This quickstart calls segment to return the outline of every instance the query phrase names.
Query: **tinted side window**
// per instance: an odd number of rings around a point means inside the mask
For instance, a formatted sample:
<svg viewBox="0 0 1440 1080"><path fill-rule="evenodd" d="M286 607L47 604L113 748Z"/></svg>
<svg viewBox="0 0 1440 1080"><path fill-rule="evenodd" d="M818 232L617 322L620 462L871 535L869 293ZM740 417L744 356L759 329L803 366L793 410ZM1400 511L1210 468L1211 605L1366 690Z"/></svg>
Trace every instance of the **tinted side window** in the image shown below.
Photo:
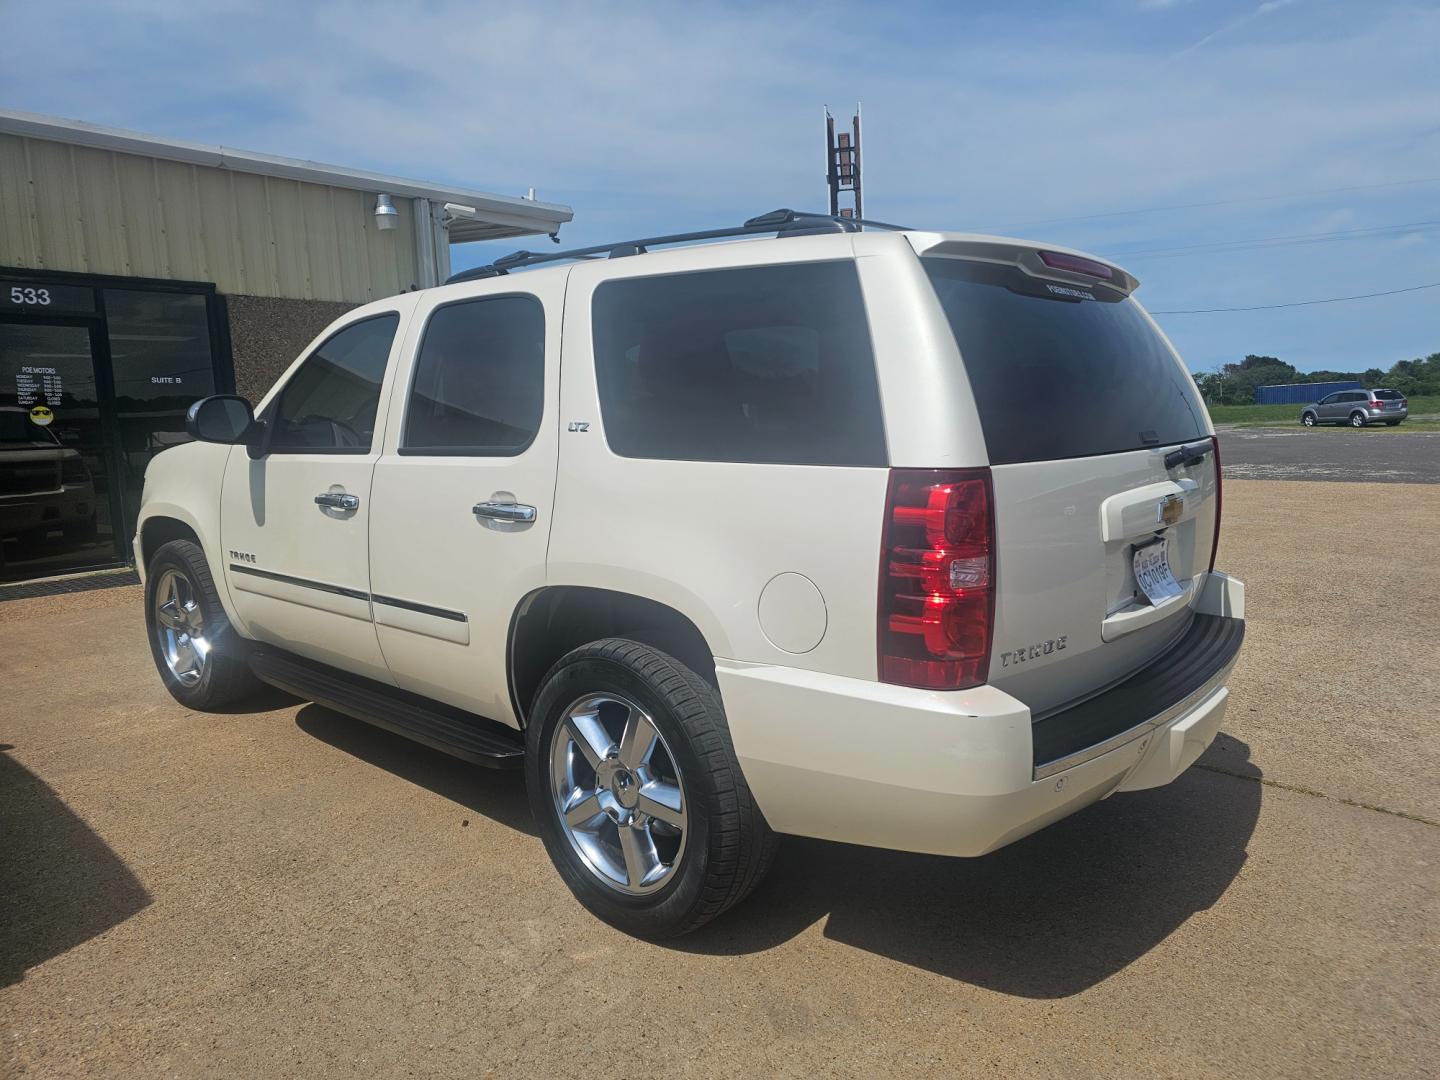
<svg viewBox="0 0 1440 1080"><path fill-rule="evenodd" d="M1346 394L1343 400L1350 402L1363 401L1368 399L1368 394L1362 391L1351 391Z"/></svg>
<svg viewBox="0 0 1440 1080"><path fill-rule="evenodd" d="M1334 403L1339 399L1340 395L1339 393L1333 393L1322 398L1317 404L1326 405Z"/></svg>
<svg viewBox="0 0 1440 1080"><path fill-rule="evenodd" d="M367 453L372 445L380 388L399 317L394 313L378 316L347 326L329 338L305 360L281 392L274 413L274 427L268 447L273 451L330 451L342 453Z"/></svg>
<svg viewBox="0 0 1440 1080"><path fill-rule="evenodd" d="M596 372L606 437L611 449L622 456L683 460L865 466L887 465L882 415L869 334L857 272L848 260L733 269L615 280L599 285L592 300Z"/></svg>
<svg viewBox="0 0 1440 1080"><path fill-rule="evenodd" d="M543 406L544 348L544 310L534 297L514 296L479 299L452 304L435 310L426 326L409 398L401 452L504 455L519 453L532 442L539 428Z"/></svg>

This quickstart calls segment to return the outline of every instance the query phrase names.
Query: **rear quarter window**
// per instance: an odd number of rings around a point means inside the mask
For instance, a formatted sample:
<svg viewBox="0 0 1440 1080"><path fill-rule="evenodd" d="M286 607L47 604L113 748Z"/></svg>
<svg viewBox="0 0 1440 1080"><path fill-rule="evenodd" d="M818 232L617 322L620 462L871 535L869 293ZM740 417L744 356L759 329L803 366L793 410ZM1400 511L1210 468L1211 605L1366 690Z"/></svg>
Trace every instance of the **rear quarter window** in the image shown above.
<svg viewBox="0 0 1440 1080"><path fill-rule="evenodd" d="M888 461L873 356L857 271L852 261L837 261L740 268L613 280L599 285L592 300L595 364L605 435L611 449L621 456L681 460L883 467Z"/></svg>
<svg viewBox="0 0 1440 1080"><path fill-rule="evenodd" d="M974 395L991 463L997 465L1107 454L1190 441L1206 435L1204 406L1191 378L1133 300L1105 287L1085 288L1037 279L1017 267L933 256L922 261L950 324Z"/></svg>

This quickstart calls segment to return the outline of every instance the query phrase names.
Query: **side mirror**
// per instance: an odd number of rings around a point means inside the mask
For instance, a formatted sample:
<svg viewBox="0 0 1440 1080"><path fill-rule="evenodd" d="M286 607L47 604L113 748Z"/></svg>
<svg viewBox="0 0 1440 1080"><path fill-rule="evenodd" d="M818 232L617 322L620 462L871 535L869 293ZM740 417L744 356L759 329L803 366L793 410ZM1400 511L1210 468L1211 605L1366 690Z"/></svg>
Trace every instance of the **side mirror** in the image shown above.
<svg viewBox="0 0 1440 1080"><path fill-rule="evenodd" d="M231 445L247 443L255 429L255 421L251 405L245 398L232 395L214 395L195 402L186 413L186 430L195 440Z"/></svg>

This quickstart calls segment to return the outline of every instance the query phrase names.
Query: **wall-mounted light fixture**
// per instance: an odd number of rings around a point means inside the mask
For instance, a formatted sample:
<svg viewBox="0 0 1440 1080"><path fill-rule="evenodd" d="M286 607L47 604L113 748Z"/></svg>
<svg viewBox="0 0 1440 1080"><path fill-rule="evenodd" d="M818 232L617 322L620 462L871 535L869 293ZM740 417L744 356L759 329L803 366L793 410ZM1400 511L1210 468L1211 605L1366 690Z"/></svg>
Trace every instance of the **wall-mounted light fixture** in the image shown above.
<svg viewBox="0 0 1440 1080"><path fill-rule="evenodd" d="M376 198L374 213L377 229L382 230L392 230L398 227L399 212L393 203L391 196L387 194L379 194Z"/></svg>

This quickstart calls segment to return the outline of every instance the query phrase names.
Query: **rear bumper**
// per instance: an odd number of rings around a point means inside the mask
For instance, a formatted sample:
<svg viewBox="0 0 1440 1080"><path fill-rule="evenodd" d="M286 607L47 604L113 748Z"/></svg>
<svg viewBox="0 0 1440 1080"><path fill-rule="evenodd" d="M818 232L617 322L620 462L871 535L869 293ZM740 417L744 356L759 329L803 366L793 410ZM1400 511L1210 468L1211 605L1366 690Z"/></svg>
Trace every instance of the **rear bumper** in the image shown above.
<svg viewBox="0 0 1440 1080"><path fill-rule="evenodd" d="M1408 417L1408 409L1402 409L1393 411L1389 410L1378 411L1372 410L1367 410L1367 416L1370 421L1391 421L1402 420Z"/></svg>
<svg viewBox="0 0 1440 1080"><path fill-rule="evenodd" d="M1170 782L1199 757L1219 730L1229 697L1224 685L1237 652L1213 654L1214 667L1168 686L1153 684L1154 707L1135 723L1130 712L1121 713L1120 729L1062 759L1037 763L1035 726L1027 706L989 685L966 691L932 692L793 669L717 660L717 673L736 750L747 781L770 825L780 832L902 850L951 855L979 855L1009 843L1117 791L1151 788ZM1196 613L1229 624L1243 621L1243 584L1222 574L1210 574L1197 590ZM1086 704L1091 716L1104 713L1104 700L1156 668L1152 667ZM1113 705L1134 710L1134 686Z"/></svg>

